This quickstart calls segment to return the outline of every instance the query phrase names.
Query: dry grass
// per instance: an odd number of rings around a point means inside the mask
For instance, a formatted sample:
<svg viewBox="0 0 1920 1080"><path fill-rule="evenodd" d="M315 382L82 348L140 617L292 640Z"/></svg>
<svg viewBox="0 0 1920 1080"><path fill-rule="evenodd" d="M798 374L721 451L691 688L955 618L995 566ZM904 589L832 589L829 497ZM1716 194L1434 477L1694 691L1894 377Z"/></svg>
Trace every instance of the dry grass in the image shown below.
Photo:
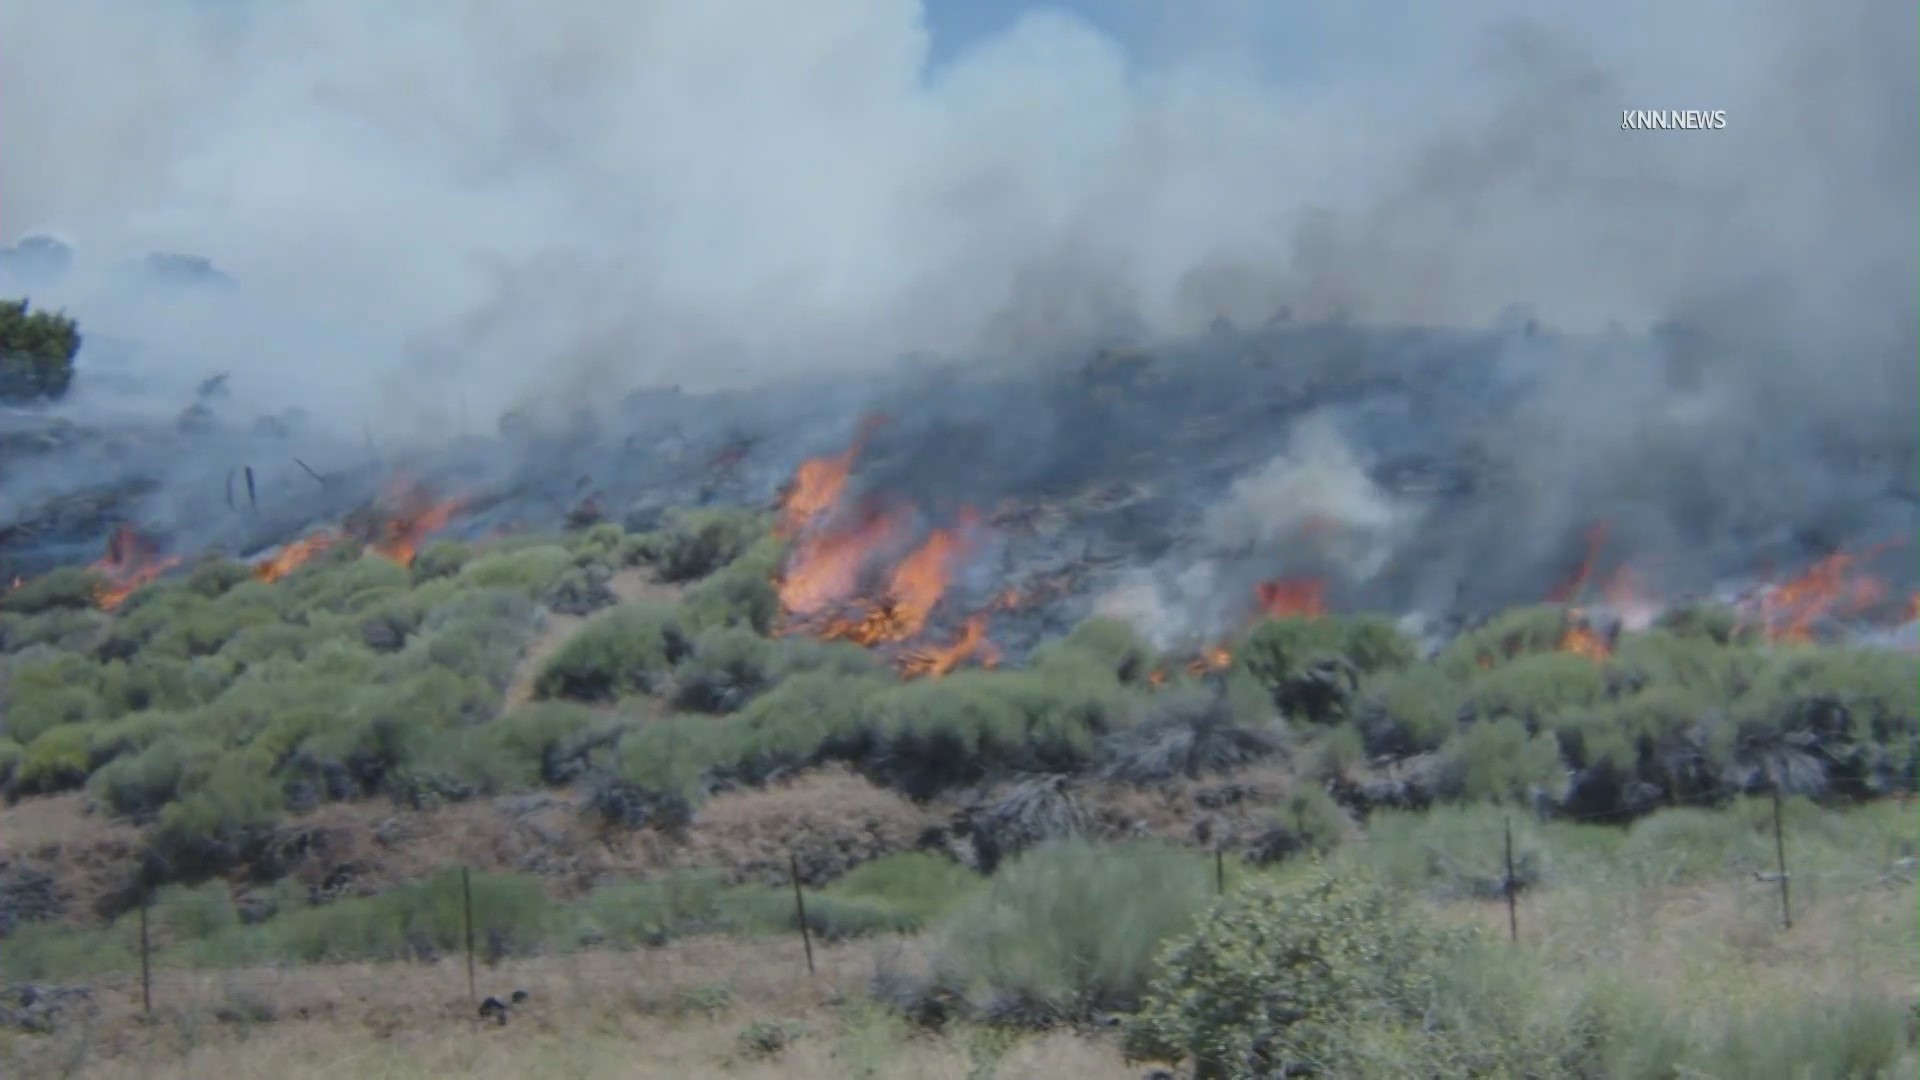
<svg viewBox="0 0 1920 1080"><path fill-rule="evenodd" d="M1133 1074L1107 1037L1062 1034L1017 1040L966 1028L938 1036L910 1030L864 1001L871 978L882 970L925 972L928 948L921 940L892 938L816 947L817 973L809 977L799 941L708 938L635 953L604 952L513 961L477 972L479 995L530 992L505 1027L477 1021L461 962L155 973L155 1021L141 1020L138 979L95 981L100 1015L50 1036L0 1035L0 1073L9 1076L498 1076L977 1077L996 1060L999 1076L1115 1077ZM1726 1008L1831 1000L1862 990L1910 1001L1920 998L1914 963L1920 889L1909 883L1817 899L1798 908L1791 932L1778 926L1777 892L1759 883L1738 880L1707 887L1547 892L1524 900L1520 912L1522 947L1551 972L1553 985L1573 990L1588 976L1624 974L1682 1008ZM747 1052L743 1036L754 1026L798 1030L790 1047L765 1058ZM1459 903L1442 909L1447 917L1507 932L1502 904Z"/></svg>
<svg viewBox="0 0 1920 1080"><path fill-rule="evenodd" d="M895 939L816 949L817 974L809 976L801 948L707 938L637 954L607 953L509 963L477 973L480 995L530 992L505 1027L476 1019L462 964L341 966L284 971L170 972L155 976L155 1019L142 1021L137 979L94 984L102 1011L92 1022L43 1037L0 1036L0 1070L9 1076L196 1077L684 1076L803 1077L894 1076L971 1077L983 1057L999 1057L1002 1075L1118 1076L1125 1066L1109 1042L1058 1035L1006 1044L991 1034L961 1031L941 1038L912 1031L862 1000L870 978L884 965L911 969L926 964L920 944ZM776 1054L755 1055L743 1037L756 1025L795 1032L791 1045Z"/></svg>

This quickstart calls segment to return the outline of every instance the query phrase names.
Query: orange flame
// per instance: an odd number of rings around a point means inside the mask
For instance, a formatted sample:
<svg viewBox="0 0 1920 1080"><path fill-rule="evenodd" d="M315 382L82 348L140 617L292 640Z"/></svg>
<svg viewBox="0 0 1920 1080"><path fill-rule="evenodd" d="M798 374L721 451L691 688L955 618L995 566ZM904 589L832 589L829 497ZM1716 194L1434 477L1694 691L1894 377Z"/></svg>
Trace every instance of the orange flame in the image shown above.
<svg viewBox="0 0 1920 1080"><path fill-rule="evenodd" d="M94 592L95 603L102 611L116 611L131 594L180 563L179 556L161 557L156 546L129 526L122 523L109 539L106 555L88 568L103 579Z"/></svg>
<svg viewBox="0 0 1920 1080"><path fill-rule="evenodd" d="M798 467L793 478L782 492L778 503L780 514L775 533L785 540L797 536L838 504L844 492L854 464L874 430L886 422L884 417L873 415L863 420L848 448L840 454L804 461Z"/></svg>
<svg viewBox="0 0 1920 1080"><path fill-rule="evenodd" d="M1903 614L1903 622L1909 622L1920 621L1920 592L1915 592L1910 598ZM18 587L18 581L16 577L16 587Z"/></svg>
<svg viewBox="0 0 1920 1080"><path fill-rule="evenodd" d="M1583 612L1577 608L1568 610L1566 624L1558 646L1560 650L1589 658L1595 661L1603 661L1611 655L1612 645L1608 638L1594 628L1586 619Z"/></svg>
<svg viewBox="0 0 1920 1080"><path fill-rule="evenodd" d="M330 549L342 539L338 532L326 531L284 545L272 555L253 564L251 570L253 577L258 581L265 583L277 582L321 553Z"/></svg>
<svg viewBox="0 0 1920 1080"><path fill-rule="evenodd" d="M368 544L372 551L403 566L411 566L420 546L428 536L446 527L462 508L462 501L455 499L435 500L422 489L405 485L402 481L389 491L388 499L399 504L399 509L382 523L378 534Z"/></svg>
<svg viewBox="0 0 1920 1080"><path fill-rule="evenodd" d="M1885 583L1856 569L1860 557L1843 552L1837 552L1820 560L1803 574L1763 594L1760 601L1760 621L1765 635L1773 641L1806 642L1811 640L1814 627L1824 618L1857 616L1883 600L1887 591Z"/></svg>
<svg viewBox="0 0 1920 1080"><path fill-rule="evenodd" d="M1212 672L1224 670L1230 666L1232 661L1232 652L1224 646L1215 646L1206 650L1198 657L1188 662L1185 669L1189 675L1196 677Z"/></svg>
<svg viewBox="0 0 1920 1080"><path fill-rule="evenodd" d="M1563 604L1576 599L1585 588L1594 570L1599 554L1607 539L1608 527L1602 522L1593 525L1587 530L1585 540L1586 549L1581 561L1574 572L1566 579L1547 593L1546 598L1548 603Z"/></svg>
<svg viewBox="0 0 1920 1080"><path fill-rule="evenodd" d="M865 514L849 526L812 534L795 551L777 588L781 607L789 616L804 617L814 615L857 594L862 572L879 551L898 542L908 527L908 514L897 507Z"/></svg>
<svg viewBox="0 0 1920 1080"><path fill-rule="evenodd" d="M1256 597L1261 613L1268 618L1303 617L1318 617L1326 615L1325 584L1319 580L1306 578L1288 579L1283 578L1262 582L1256 586Z"/></svg>
<svg viewBox="0 0 1920 1080"><path fill-rule="evenodd" d="M1165 685L1169 676L1164 669L1155 669L1148 674L1146 679L1148 686L1157 688Z"/></svg>
<svg viewBox="0 0 1920 1080"><path fill-rule="evenodd" d="M967 620L958 639L947 648L931 647L909 651L901 657L900 665L903 676L907 678L929 677L936 678L948 674L967 658L976 658L981 667L990 669L998 665L999 652L986 637L986 616L977 614Z"/></svg>

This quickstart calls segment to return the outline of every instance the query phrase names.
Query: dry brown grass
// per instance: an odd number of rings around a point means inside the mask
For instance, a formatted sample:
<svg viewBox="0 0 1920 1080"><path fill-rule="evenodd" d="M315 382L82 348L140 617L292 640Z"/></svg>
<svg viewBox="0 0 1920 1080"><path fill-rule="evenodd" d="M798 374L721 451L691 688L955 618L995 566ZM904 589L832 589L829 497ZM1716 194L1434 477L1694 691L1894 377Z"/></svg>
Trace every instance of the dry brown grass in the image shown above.
<svg viewBox="0 0 1920 1080"><path fill-rule="evenodd" d="M154 1019L142 1020L137 979L94 984L102 1009L94 1021L42 1037L0 1036L0 1063L8 1076L196 1077L205 1076L518 1076L967 1077L984 1054L1001 1055L1002 1075L1115 1076L1126 1067L1109 1042L1058 1035L1001 1046L991 1034L962 1031L941 1038L913 1031L864 1002L864 989L879 966L924 967L924 950L917 941L885 940L816 949L817 974L808 975L800 947L707 938L637 954L612 953L513 962L477 974L480 995L530 991L505 1027L479 1020L469 997L463 965L347 965L286 971L170 972L156 977ZM762 1058L747 1050L742 1036L755 1024L796 1028L791 1047Z"/></svg>
<svg viewBox="0 0 1920 1080"><path fill-rule="evenodd" d="M986 1060L998 1058L999 1076L1117 1077L1135 1074L1107 1037L1063 1034L1016 1040L964 1028L938 1036L911 1030L864 1000L877 971L926 972L928 948L921 939L890 938L816 947L817 974L809 976L799 941L708 938L632 953L607 952L511 961L478 970L478 994L530 993L505 1027L477 1021L463 962L156 973L154 1022L141 1020L137 979L96 980L100 1016L47 1037L0 1036L0 1075L376 1077L505 1076L972 1077ZM1681 1009L1724 1008L1838 1000L1860 990L1910 1001L1920 998L1914 963L1920 888L1910 883L1823 897L1798 907L1792 931L1778 927L1777 893L1754 881L1732 881L1706 887L1551 891L1522 901L1520 946L1550 972L1552 985L1573 992L1588 975L1625 975ZM802 1032L786 1051L765 1060L743 1052L742 1034L754 1025L796 1025ZM1443 908L1444 916L1506 934L1506 910L1500 903L1458 903Z"/></svg>

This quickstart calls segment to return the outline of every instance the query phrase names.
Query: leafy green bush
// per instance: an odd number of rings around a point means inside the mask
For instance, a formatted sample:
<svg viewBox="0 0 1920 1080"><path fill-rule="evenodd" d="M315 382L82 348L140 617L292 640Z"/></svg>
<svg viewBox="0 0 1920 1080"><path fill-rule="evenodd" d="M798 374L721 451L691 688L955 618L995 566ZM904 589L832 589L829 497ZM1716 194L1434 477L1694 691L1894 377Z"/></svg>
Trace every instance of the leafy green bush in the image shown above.
<svg viewBox="0 0 1920 1080"><path fill-rule="evenodd" d="M192 878L217 872L252 857L281 819L286 804L280 787L268 774L269 763L247 754L229 754L215 763L204 783L190 795L164 806L148 836L149 851L170 879Z"/></svg>
<svg viewBox="0 0 1920 1080"><path fill-rule="evenodd" d="M828 886L823 895L836 898L877 903L889 908L908 929L920 929L935 922L984 885L986 879L950 859L921 852L903 852L864 862Z"/></svg>
<svg viewBox="0 0 1920 1080"><path fill-rule="evenodd" d="M1516 719L1507 717L1470 724L1448 741L1443 751L1448 767L1446 794L1471 801L1486 800L1512 802L1524 806L1552 804L1566 797L1570 777L1562 761L1558 741L1550 734L1529 735L1526 726Z"/></svg>
<svg viewBox="0 0 1920 1080"><path fill-rule="evenodd" d="M673 512L663 527L642 537L631 550L631 555L652 564L662 580L670 582L689 582L705 577L734 561L768 533L768 520L764 514L748 510L729 508L711 508Z"/></svg>
<svg viewBox="0 0 1920 1080"><path fill-rule="evenodd" d="M17 587L0 593L0 612L33 615L61 609L81 609L94 607L95 592L101 583L97 575L83 568L61 568L27 580Z"/></svg>
<svg viewBox="0 0 1920 1080"><path fill-rule="evenodd" d="M90 790L112 813L139 821L149 820L165 806L205 780L222 754L219 744L177 736L160 738L138 751L118 757L98 770L89 780Z"/></svg>
<svg viewBox="0 0 1920 1080"><path fill-rule="evenodd" d="M65 396L74 375L74 361L83 341L76 322L64 314L30 310L27 299L0 301L0 403L19 404L40 400L56 400Z"/></svg>
<svg viewBox="0 0 1920 1080"><path fill-rule="evenodd" d="M46 646L59 651L84 652L92 650L96 646L109 622L108 616L94 609L85 607L58 607L33 616L15 613L0 612L0 654L19 653L35 646Z"/></svg>
<svg viewBox="0 0 1920 1080"><path fill-rule="evenodd" d="M676 704L683 708L706 713L723 714L736 711L774 684L775 649L771 642L750 630L733 628L708 631L693 641L691 655L680 663L674 674Z"/></svg>
<svg viewBox="0 0 1920 1080"><path fill-rule="evenodd" d="M695 630L737 626L750 628L762 634L769 633L779 613L778 595L773 583L784 555L786 545L771 536L757 542L730 563L689 587L681 599L682 618L689 628Z"/></svg>
<svg viewBox="0 0 1920 1080"><path fill-rule="evenodd" d="M1308 783L1294 786L1267 816L1267 829L1257 840L1253 855L1256 862L1270 862L1304 853L1326 853L1347 840L1354 832L1354 826L1342 809L1323 788Z"/></svg>
<svg viewBox="0 0 1920 1080"><path fill-rule="evenodd" d="M1512 659L1531 654L1558 651L1567 629L1567 610L1560 605L1533 605L1507 611L1479 627L1458 636L1445 647L1434 660L1444 672L1455 679L1467 680L1480 670L1489 670Z"/></svg>
<svg viewBox="0 0 1920 1080"><path fill-rule="evenodd" d="M1235 651L1236 662L1260 681L1285 716L1317 723L1334 723L1348 717L1363 676L1406 666L1416 658L1413 646L1388 622L1370 617L1336 618L1294 618L1269 619L1254 628Z"/></svg>
<svg viewBox="0 0 1920 1080"><path fill-rule="evenodd" d="M660 689L673 666L687 656L689 645L672 607L656 604L623 605L593 617L548 660L536 680L536 693L547 698L560 697L586 701L606 701L633 694L651 694Z"/></svg>
<svg viewBox="0 0 1920 1080"><path fill-rule="evenodd" d="M1155 956L1164 942L1190 932L1212 899L1213 881L1207 859L1194 853L1150 843L1100 845L1065 839L1031 849L1008 863L954 912L940 929L935 958L936 979L945 989L984 1006L991 1017L1032 1022L1090 1018L1095 1012L1132 1009L1147 987Z"/></svg>
<svg viewBox="0 0 1920 1080"><path fill-rule="evenodd" d="M1132 685L1144 684L1158 666L1158 659L1150 645L1128 624L1120 620L1096 617L1081 622L1067 636L1036 651L1032 665L1039 668L1066 660L1084 660L1097 664L1119 682Z"/></svg>
<svg viewBox="0 0 1920 1080"><path fill-rule="evenodd" d="M726 749L724 768L729 776L749 782L762 782L778 774L830 760L864 763L875 751L875 740L864 719L867 702L885 691L889 683L874 677L846 677L826 672L809 672L793 676L751 702L745 709L722 722L721 733Z"/></svg>
<svg viewBox="0 0 1920 1080"><path fill-rule="evenodd" d="M1442 997L1449 965L1471 945L1468 932L1437 928L1399 893L1366 879L1320 871L1295 882L1254 881L1217 905L1196 931L1169 944L1140 1013L1126 1025L1126 1047L1135 1058L1196 1062L1198 1075L1210 1077L1268 1077L1308 1071L1321 1076L1368 1076L1355 1065L1354 1028L1361 1024L1416 1033L1432 1006Z"/></svg>
<svg viewBox="0 0 1920 1080"><path fill-rule="evenodd" d="M45 730L25 746L23 755L13 777L14 790L22 794L51 793L79 786L86 780L90 766L90 741L94 733L94 725L86 723L65 723Z"/></svg>
<svg viewBox="0 0 1920 1080"><path fill-rule="evenodd" d="M418 551L410 569L413 583L417 586L428 582L454 577L474 558L474 552L469 546L455 541L437 540L425 545Z"/></svg>
<svg viewBox="0 0 1920 1080"><path fill-rule="evenodd" d="M478 555L466 563L455 579L464 587L509 589L533 598L543 596L574 564L572 554L564 547L552 543L512 550L496 551Z"/></svg>

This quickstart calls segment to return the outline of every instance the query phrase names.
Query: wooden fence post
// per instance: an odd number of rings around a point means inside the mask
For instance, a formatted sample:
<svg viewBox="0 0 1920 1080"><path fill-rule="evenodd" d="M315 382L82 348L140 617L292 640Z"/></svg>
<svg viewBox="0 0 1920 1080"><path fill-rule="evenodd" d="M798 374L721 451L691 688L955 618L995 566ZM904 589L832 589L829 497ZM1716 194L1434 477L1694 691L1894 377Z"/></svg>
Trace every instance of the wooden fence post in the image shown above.
<svg viewBox="0 0 1920 1080"><path fill-rule="evenodd" d="M462 872L464 942L465 946L467 979L469 986L470 1003L477 1007L478 1001L475 968L475 938L470 873L470 869L463 865Z"/></svg>
<svg viewBox="0 0 1920 1080"><path fill-rule="evenodd" d="M790 870L798 923L805 953L808 972L810 976L816 974L814 954L805 907L796 855L790 852Z"/></svg>
<svg viewBox="0 0 1920 1080"><path fill-rule="evenodd" d="M1516 945L1518 941L1517 910L1517 883L1513 852L1513 838L1510 816L1505 821L1505 870L1504 889L1509 918L1510 941Z"/></svg>

